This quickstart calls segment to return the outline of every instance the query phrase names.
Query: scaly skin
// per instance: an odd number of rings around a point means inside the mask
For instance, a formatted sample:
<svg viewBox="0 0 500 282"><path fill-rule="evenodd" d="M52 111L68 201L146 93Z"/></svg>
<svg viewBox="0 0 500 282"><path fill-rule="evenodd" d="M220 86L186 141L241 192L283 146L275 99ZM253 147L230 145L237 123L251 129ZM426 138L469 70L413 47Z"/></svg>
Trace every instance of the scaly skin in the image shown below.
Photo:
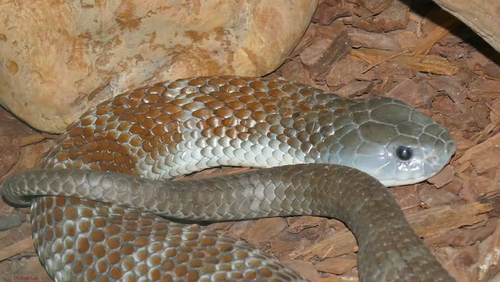
<svg viewBox="0 0 500 282"><path fill-rule="evenodd" d="M227 183L231 177L187 184L163 184L171 187L170 194L150 194L150 188L130 187L155 197L157 206L168 207L172 216L187 213L201 215L190 219L203 219L220 204L218 214L231 217L208 217L212 220L307 214L337 217L345 222L357 237L360 248L359 271L363 281L452 281L407 224L393 199L380 182L388 186L418 182L435 174L446 164L455 150L455 144L446 130L429 118L401 102L386 98L374 98L361 101L352 101L306 86L283 81L233 77L208 77L167 82L118 96L83 115L57 140L40 167L47 169L80 169L120 173L155 180L162 180L211 167L228 165L237 166L272 167L304 163L312 165L268 169L233 177L251 186L235 188ZM299 276L276 261L242 243L188 226L171 225L168 221L153 216L140 207L152 205L152 199L129 201L114 192L105 195L100 192L104 187L90 181L89 193L108 197L89 200L59 197L40 197L33 200L32 213L33 235L38 253L49 274L57 281L89 280L110 280L139 281L144 278L171 281L241 281L245 278L266 281L301 281ZM72 178L63 177L64 171L39 172L41 183L25 182L28 187L71 189ZM396 152L398 146L412 147L413 157L405 161L398 159ZM119 175L123 181L112 182L115 189L124 189L124 181L146 181ZM252 202L237 202L245 196L251 195ZM128 203L144 211L119 206ZM190 198L206 205L189 205ZM23 191L27 188L19 183L13 186ZM187 192L186 187L201 190L197 192ZM212 194L203 194L205 190L214 190ZM113 203L100 203L92 200L108 201Z"/></svg>
<svg viewBox="0 0 500 282"><path fill-rule="evenodd" d="M148 180L122 174L81 170L45 170L31 171L16 175L4 185L4 194L12 201L23 205L22 195L53 195L97 200L170 218L199 221L211 221L234 220L268 217L304 215L331 216L344 221L354 233L359 243L359 270L361 281L432 281L453 281L409 226L397 204L387 189L376 179L358 170L344 166L321 164L301 164L271 168L200 180L180 181ZM243 270L230 268L243 278L246 271L262 272L268 261L277 269L267 268L270 278L280 279L277 270L288 274L290 279L299 279L279 263L262 253L258 259L248 252L244 261L234 253L242 253L240 249L232 246L223 254L232 261L251 265ZM158 242L158 253L166 253L169 248L168 242ZM214 267L209 261L188 270L194 273L201 268ZM190 250L176 250L176 254L190 256ZM161 276L172 275L167 271L158 270ZM252 267L252 260L260 260L257 268ZM140 239L150 241L148 233ZM212 242L227 240L222 236ZM128 275L132 274L126 269L120 269ZM384 223L370 226L375 221Z"/></svg>

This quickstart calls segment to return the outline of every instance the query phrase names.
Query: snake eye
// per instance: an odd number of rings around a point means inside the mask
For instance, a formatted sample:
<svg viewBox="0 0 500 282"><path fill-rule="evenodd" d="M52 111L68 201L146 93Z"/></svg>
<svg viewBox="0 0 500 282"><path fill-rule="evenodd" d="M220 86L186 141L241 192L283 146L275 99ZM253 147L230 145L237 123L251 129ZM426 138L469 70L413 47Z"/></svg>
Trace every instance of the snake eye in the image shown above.
<svg viewBox="0 0 500 282"><path fill-rule="evenodd" d="M396 155L400 160L405 161L409 160L411 159L413 155L413 151L412 148L404 146L398 146L396 150Z"/></svg>

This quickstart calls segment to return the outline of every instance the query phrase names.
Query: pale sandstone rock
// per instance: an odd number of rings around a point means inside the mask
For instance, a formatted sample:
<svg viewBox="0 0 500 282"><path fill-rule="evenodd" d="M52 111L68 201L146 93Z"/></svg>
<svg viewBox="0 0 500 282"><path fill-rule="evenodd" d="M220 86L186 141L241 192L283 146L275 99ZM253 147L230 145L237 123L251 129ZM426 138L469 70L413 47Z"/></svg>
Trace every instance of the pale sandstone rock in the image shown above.
<svg viewBox="0 0 500 282"><path fill-rule="evenodd" d="M307 28L317 4L318 0L278 1L227 1L205 0L199 1L143 0L23 1L5 0L0 11L0 103L35 128L50 132L59 132L88 109L101 102L125 91L156 82L184 77L220 74L233 74L251 76L259 76L269 73L279 66L296 45Z"/></svg>
<svg viewBox="0 0 500 282"><path fill-rule="evenodd" d="M500 2L497 0L435 0L433 1L442 8L462 21L479 35L495 49L500 52L500 29L498 25L498 19L500 15Z"/></svg>

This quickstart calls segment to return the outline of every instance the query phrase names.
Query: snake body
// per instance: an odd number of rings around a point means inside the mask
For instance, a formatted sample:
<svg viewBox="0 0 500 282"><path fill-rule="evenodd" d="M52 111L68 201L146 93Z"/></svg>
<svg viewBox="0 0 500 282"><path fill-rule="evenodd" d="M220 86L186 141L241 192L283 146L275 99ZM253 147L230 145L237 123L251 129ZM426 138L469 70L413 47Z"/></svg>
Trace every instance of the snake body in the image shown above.
<svg viewBox="0 0 500 282"><path fill-rule="evenodd" d="M354 101L305 85L275 79L232 77L204 77L169 81L122 94L88 111L57 139L39 169L15 175L2 184L2 192L11 202L31 204L34 243L41 261L52 278L61 281L304 281L299 275L276 260L242 242L191 226L171 222L154 214L181 219L211 221L308 214L333 217L343 220L356 236L359 246L359 273L362 281L453 281L410 228L398 206L385 187L422 181L441 170L455 151L455 144L447 131L433 120L400 101L388 98L372 98ZM238 174L201 180L169 181L174 177L216 166L248 166L264 168Z"/></svg>

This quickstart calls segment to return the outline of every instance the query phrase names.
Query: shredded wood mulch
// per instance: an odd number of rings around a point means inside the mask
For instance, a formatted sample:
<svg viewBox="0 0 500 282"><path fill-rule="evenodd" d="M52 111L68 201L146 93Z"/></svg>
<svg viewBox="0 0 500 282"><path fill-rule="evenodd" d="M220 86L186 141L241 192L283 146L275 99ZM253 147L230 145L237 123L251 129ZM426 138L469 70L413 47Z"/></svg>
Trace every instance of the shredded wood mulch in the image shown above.
<svg viewBox="0 0 500 282"><path fill-rule="evenodd" d="M499 280L500 240L499 202L500 188L500 56L467 27L429 1L419 1L415 7L409 7L406 1L382 0L373 1L367 0L322 0L302 40L281 67L270 75L308 84L348 98L359 99L374 96L387 96L402 100L429 115L449 129L457 143L458 150L451 162L441 173L424 183L391 189L410 223L450 273L459 281L495 281ZM284 261L312 281L357 281L356 256L357 245L354 237L342 223L336 220L316 217L291 217L211 224L207 227L229 236L240 238ZM14 277L51 281L38 261L32 245L28 209L15 209L0 201L0 281L11 281ZM32 168L49 148L55 136L36 132L0 108L0 177ZM224 168L200 172L193 177L238 172L245 168Z"/></svg>

